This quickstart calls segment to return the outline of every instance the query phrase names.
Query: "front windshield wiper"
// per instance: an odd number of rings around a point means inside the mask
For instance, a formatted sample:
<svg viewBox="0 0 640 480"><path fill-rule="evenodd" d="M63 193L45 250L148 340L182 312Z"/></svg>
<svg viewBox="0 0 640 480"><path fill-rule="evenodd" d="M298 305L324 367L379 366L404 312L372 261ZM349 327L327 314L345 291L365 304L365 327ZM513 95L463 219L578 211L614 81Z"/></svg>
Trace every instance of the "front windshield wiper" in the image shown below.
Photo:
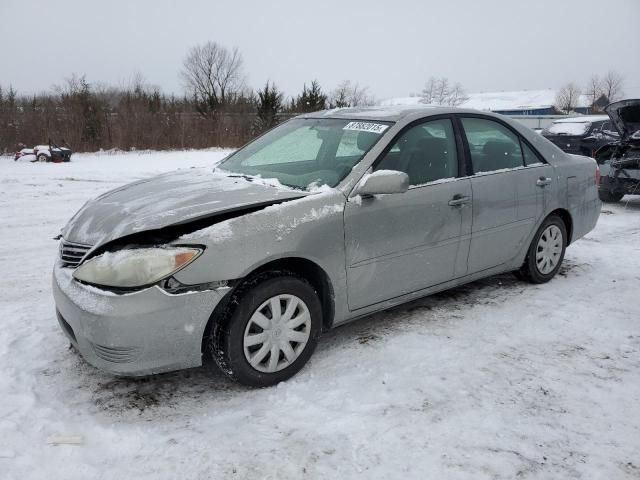
<svg viewBox="0 0 640 480"><path fill-rule="evenodd" d="M229 174L228 177L233 178L242 178L248 181L252 182L254 181L254 177L242 174Z"/></svg>
<svg viewBox="0 0 640 480"><path fill-rule="evenodd" d="M306 189L297 185L289 184L280 182L282 185L293 189L302 191L306 191Z"/></svg>
<svg viewBox="0 0 640 480"><path fill-rule="evenodd" d="M246 180L250 182L254 182L257 178L259 179L261 178L253 176L232 172L228 172L221 169L217 170L223 173L230 178L241 178ZM301 190L304 191L305 189L297 185L293 185L285 183L283 183L278 180L281 185L297 190ZM264 185L269 185L267 181ZM276 185L271 185L274 186Z"/></svg>
<svg viewBox="0 0 640 480"><path fill-rule="evenodd" d="M252 183L255 179L255 177L249 175L231 172L226 171L222 169L216 168L213 169L214 173L217 169L219 173L221 173L230 178L242 178Z"/></svg>

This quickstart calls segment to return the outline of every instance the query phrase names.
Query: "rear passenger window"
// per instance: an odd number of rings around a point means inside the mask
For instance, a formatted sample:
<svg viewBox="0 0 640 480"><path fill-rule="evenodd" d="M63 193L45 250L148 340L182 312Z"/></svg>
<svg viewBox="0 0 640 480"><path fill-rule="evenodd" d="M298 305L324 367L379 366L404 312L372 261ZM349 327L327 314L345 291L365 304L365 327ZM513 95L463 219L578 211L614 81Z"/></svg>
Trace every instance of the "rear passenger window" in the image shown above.
<svg viewBox="0 0 640 480"><path fill-rule="evenodd" d="M526 166L539 165L543 164L543 163L535 152L523 142L522 145L523 154L524 158L524 162Z"/></svg>
<svg viewBox="0 0 640 480"><path fill-rule="evenodd" d="M458 174L458 165L454 132L451 120L447 119L439 119L426 122L412 127L401 134L377 166L375 170L393 170L405 172L409 177L411 187L443 179L455 178Z"/></svg>
<svg viewBox="0 0 640 480"><path fill-rule="evenodd" d="M488 172L519 167L523 166L523 156L518 137L507 128L492 120L476 118L461 118L470 150L474 173Z"/></svg>

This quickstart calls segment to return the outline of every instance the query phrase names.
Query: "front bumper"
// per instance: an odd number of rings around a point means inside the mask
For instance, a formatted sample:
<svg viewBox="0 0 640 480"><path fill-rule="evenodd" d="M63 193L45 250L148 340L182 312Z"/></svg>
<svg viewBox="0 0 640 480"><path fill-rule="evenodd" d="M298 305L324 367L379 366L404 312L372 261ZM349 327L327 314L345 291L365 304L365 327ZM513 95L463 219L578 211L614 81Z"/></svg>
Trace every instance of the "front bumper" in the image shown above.
<svg viewBox="0 0 640 480"><path fill-rule="evenodd" d="M204 331L211 314L228 289L211 290L172 295L155 286L137 292L120 295L83 285L73 279L71 269L63 268L56 264L53 275L53 291L59 323L68 338L86 360L95 367L118 375L137 376L170 371L202 365L201 347Z"/></svg>

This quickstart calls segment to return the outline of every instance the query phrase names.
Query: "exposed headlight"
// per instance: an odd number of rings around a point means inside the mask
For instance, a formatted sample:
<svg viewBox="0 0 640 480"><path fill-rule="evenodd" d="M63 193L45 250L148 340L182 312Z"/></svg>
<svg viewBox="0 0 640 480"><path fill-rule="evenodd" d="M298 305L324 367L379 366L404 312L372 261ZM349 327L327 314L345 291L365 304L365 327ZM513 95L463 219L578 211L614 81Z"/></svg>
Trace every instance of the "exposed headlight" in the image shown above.
<svg viewBox="0 0 640 480"><path fill-rule="evenodd" d="M171 275L191 262L201 254L202 250L197 248L176 247L174 248L145 248L122 250L114 252L106 252L89 260L76 269L73 274L75 279L92 284L112 287L125 288L140 287L153 284Z"/></svg>

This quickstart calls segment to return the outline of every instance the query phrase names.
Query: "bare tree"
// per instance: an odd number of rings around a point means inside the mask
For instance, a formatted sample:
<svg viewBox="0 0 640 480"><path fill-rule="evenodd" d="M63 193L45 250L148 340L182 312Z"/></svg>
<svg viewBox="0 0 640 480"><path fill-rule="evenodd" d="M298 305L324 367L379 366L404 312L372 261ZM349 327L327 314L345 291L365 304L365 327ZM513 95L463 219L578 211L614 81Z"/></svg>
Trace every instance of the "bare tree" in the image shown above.
<svg viewBox="0 0 640 480"><path fill-rule="evenodd" d="M361 86L357 83L352 84L348 79L339 84L330 96L330 105L337 108L353 107L358 106L371 105L375 102L372 97L368 95L368 88Z"/></svg>
<svg viewBox="0 0 640 480"><path fill-rule="evenodd" d="M607 98L610 103L621 98L623 95L622 86L623 88L623 79L621 75L614 71L609 71L603 78L602 83L602 87L603 93Z"/></svg>
<svg viewBox="0 0 640 480"><path fill-rule="evenodd" d="M574 82L570 82L559 90L556 96L555 106L559 110L569 113L577 107L579 98L581 94L580 88Z"/></svg>
<svg viewBox="0 0 640 480"><path fill-rule="evenodd" d="M230 50L218 43L210 41L204 44L192 47L188 52L183 62L182 76L190 93L197 104L199 113L204 116L209 116L217 109L226 105L235 98L242 88L243 82L243 59L237 47Z"/></svg>
<svg viewBox="0 0 640 480"><path fill-rule="evenodd" d="M422 91L421 98L421 102L427 104L437 105L458 106L468 100L469 97L466 94L461 84L457 82L452 88L448 78L444 77L438 78L434 77L430 77Z"/></svg>
<svg viewBox="0 0 640 480"><path fill-rule="evenodd" d="M593 75L590 79L587 85L586 89L584 93L587 97L589 99L589 103L593 110L595 104L600 98L603 94L602 83L598 75Z"/></svg>
<svg viewBox="0 0 640 480"><path fill-rule="evenodd" d="M436 92L437 84L437 79L432 76L427 81L424 88L421 93L421 102L427 104L433 104Z"/></svg>
<svg viewBox="0 0 640 480"><path fill-rule="evenodd" d="M460 105L466 102L469 98L465 91L460 83L456 83L453 89L451 89L448 100L447 101L447 105L455 107Z"/></svg>
<svg viewBox="0 0 640 480"><path fill-rule="evenodd" d="M330 95L330 102L331 106L338 108L342 108L349 107L350 84L350 80L345 80L339 84L336 88Z"/></svg>
<svg viewBox="0 0 640 480"><path fill-rule="evenodd" d="M368 87L361 86L357 83L355 83L351 91L351 95L350 102L352 106L369 106L375 104L375 98L368 93Z"/></svg>
<svg viewBox="0 0 640 480"><path fill-rule="evenodd" d="M437 81L434 99L434 103L441 105L446 105L450 94L450 86L448 78L442 77Z"/></svg>

